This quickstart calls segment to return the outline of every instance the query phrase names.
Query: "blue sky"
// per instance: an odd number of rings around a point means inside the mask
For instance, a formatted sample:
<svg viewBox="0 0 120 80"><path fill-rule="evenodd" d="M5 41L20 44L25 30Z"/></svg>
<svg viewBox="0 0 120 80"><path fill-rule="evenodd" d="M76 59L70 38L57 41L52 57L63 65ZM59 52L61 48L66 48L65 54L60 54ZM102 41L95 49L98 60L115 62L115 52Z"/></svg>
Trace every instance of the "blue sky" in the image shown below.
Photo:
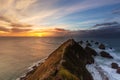
<svg viewBox="0 0 120 80"><path fill-rule="evenodd" d="M88 9L86 8L81 11L82 10L78 11L80 10L74 12L73 10L73 12L69 14L64 16L64 17L58 19L58 23L63 23L71 25L70 28L74 30L75 29L88 29L94 25L97 24L102 23L115 21L120 22L120 20L114 18L118 17L118 15L116 14L112 14L113 10L120 8L120 3L115 3L117 4L104 5L98 6L100 7L95 7ZM82 2L79 0L75 0L73 3L73 0L72 0L67 3L71 4L74 3L75 5L75 1L78 3ZM63 3L58 6L61 6L65 3ZM66 1L68 0L64 0L62 1ZM99 1L98 2L99 4Z"/></svg>
<svg viewBox="0 0 120 80"><path fill-rule="evenodd" d="M76 26L78 26L76 28L80 29L81 28L88 29L94 25L96 24L108 22L112 22L115 21L120 22L120 18L119 20L114 18L119 17L120 17L119 15L113 14L112 13L113 10L119 7L120 8L119 4L115 4L113 5L103 6L96 8L87 10L80 12L82 11L78 12L65 16L65 18L63 18L63 22L65 22L69 24L73 24ZM73 26L73 27L75 26L71 25Z"/></svg>
<svg viewBox="0 0 120 80"><path fill-rule="evenodd" d="M45 4L44 5L46 6L48 4L48 8L47 6L44 10L48 10L48 13L52 11L53 11L53 13L50 15L44 18L43 19L42 21L38 19L36 19L38 20L34 23L40 25L44 27L46 26L47 27L51 26L61 28L61 27L67 29L73 30L82 29L89 29L94 25L98 23L109 22L115 21L120 22L117 17L120 16L116 14L112 14L113 10L118 9L120 8L120 1L118 0L100 0L102 1L95 0L50 0L52 1L47 0L42 0L40 1L47 4ZM45 2L48 1L48 3L47 3ZM52 3L49 4L49 2L50 2ZM54 10L55 10L57 11L54 12ZM39 9L40 8L36 9L39 10ZM40 9L41 10L44 8ZM53 3L51 2L53 1ZM51 11L49 11L50 9ZM51 4L53 5L50 5Z"/></svg>

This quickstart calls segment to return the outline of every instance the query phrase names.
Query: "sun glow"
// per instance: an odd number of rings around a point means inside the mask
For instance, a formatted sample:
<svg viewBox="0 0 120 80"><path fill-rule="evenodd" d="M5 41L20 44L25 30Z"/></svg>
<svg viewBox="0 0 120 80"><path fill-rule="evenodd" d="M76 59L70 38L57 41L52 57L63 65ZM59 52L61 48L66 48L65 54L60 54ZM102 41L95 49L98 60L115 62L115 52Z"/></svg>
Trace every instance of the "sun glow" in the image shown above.
<svg viewBox="0 0 120 80"><path fill-rule="evenodd" d="M33 33L33 36L38 37L42 37L44 36L40 33Z"/></svg>
<svg viewBox="0 0 120 80"><path fill-rule="evenodd" d="M54 36L50 34L52 33L44 32L34 32L29 34L31 35L29 36L41 37L47 37Z"/></svg>

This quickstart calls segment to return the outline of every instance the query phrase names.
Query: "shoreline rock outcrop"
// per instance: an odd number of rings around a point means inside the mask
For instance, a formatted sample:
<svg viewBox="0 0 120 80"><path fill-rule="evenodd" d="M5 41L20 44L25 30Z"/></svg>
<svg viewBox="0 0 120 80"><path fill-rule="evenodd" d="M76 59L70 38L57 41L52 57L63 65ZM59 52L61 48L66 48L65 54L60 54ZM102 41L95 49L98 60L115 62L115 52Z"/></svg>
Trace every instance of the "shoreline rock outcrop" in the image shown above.
<svg viewBox="0 0 120 80"><path fill-rule="evenodd" d="M111 66L113 69L118 69L118 67L119 67L117 63L112 63Z"/></svg>
<svg viewBox="0 0 120 80"><path fill-rule="evenodd" d="M87 54L88 55L93 56L97 56L97 52L93 49L87 46L86 48L85 46L85 50Z"/></svg>
<svg viewBox="0 0 120 80"><path fill-rule="evenodd" d="M120 67L119 67L116 72L119 74L120 74Z"/></svg>
<svg viewBox="0 0 120 80"><path fill-rule="evenodd" d="M95 42L96 45L99 45L99 42Z"/></svg>
<svg viewBox="0 0 120 80"><path fill-rule="evenodd" d="M88 46L92 46L89 42L85 45Z"/></svg>
<svg viewBox="0 0 120 80"><path fill-rule="evenodd" d="M100 55L103 57L113 59L113 57L108 53L104 51L100 52Z"/></svg>
<svg viewBox="0 0 120 80"><path fill-rule="evenodd" d="M84 42L82 40L77 43L80 43L82 45Z"/></svg>
<svg viewBox="0 0 120 80"><path fill-rule="evenodd" d="M100 44L99 47L99 49L103 49L104 50L105 49L105 45L104 44Z"/></svg>

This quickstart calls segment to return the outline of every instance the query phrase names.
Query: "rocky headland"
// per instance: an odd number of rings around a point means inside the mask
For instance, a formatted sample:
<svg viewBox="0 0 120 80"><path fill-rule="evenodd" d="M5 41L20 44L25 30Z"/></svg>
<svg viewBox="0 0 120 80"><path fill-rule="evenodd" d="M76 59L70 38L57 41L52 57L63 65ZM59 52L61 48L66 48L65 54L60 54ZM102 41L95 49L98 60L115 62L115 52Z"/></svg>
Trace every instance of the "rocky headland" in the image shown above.
<svg viewBox="0 0 120 80"><path fill-rule="evenodd" d="M112 55L105 51L106 47L105 45L99 42L96 42L92 40L90 41L82 41L76 42L75 40L71 39L70 39L65 42L58 48L45 59L42 60L35 65L31 67L31 69L23 76L22 76L16 80L112 80L112 78L110 78L109 74L106 74L106 72L98 63L96 57L104 58L106 59L113 60L115 58ZM115 69L117 74L120 74L120 69L119 64L115 63L116 62L111 62L111 64L109 64L111 68L111 69ZM93 45L97 47L97 49L94 49ZM98 49L100 50L98 51L97 51ZM98 78L95 77L98 76ZM110 49L112 49L111 47Z"/></svg>

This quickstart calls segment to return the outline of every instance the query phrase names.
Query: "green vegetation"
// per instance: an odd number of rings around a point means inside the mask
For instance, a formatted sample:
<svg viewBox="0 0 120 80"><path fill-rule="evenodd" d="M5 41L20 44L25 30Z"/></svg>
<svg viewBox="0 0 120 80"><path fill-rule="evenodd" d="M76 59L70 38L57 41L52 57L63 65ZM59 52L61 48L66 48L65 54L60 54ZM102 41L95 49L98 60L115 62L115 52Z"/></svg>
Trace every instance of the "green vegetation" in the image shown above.
<svg viewBox="0 0 120 80"><path fill-rule="evenodd" d="M59 71L58 75L62 77L63 80L79 80L77 77L64 68L62 67Z"/></svg>

